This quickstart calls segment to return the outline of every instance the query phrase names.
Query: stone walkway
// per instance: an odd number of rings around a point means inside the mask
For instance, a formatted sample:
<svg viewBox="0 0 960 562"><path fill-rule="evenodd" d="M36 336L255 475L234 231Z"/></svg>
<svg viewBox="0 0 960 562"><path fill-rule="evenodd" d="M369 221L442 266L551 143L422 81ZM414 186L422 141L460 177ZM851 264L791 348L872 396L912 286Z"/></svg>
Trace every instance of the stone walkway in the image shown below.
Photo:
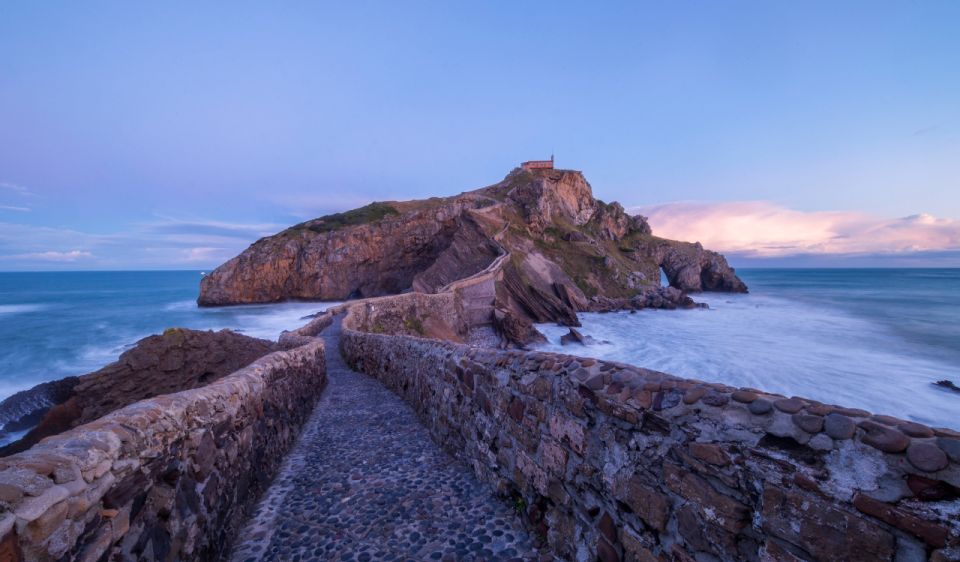
<svg viewBox="0 0 960 562"><path fill-rule="evenodd" d="M475 478L469 468L440 449L408 405L373 378L350 370L339 355L339 320L322 334L326 343L329 384L290 455L238 539L231 559L236 562L268 560L290 562L323 561L465 561L538 560L538 554L516 513Z"/></svg>

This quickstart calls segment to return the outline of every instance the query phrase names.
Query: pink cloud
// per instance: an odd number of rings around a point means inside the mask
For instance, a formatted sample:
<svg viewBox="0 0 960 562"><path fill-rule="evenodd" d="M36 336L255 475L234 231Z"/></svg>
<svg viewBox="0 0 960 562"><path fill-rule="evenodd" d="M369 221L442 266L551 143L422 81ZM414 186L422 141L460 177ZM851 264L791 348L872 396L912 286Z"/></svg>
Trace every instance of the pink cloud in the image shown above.
<svg viewBox="0 0 960 562"><path fill-rule="evenodd" d="M797 211L763 201L713 203L693 202L679 202L647 207L635 207L629 210L647 216L655 234L668 238L701 242L706 247L720 251L752 257L778 257L802 254L897 254L960 249L960 221L933 217L927 214L890 219L857 212Z"/></svg>

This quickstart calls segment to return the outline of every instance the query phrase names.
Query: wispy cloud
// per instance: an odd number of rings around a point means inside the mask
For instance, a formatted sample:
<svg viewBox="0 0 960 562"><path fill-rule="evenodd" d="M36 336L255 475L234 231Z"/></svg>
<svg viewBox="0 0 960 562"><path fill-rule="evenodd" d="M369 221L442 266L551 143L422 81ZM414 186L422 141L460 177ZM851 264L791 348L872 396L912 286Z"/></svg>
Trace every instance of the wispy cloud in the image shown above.
<svg viewBox="0 0 960 562"><path fill-rule="evenodd" d="M0 181L0 189L7 191L12 191L22 195L30 195L33 193L26 187L12 182Z"/></svg>
<svg viewBox="0 0 960 562"><path fill-rule="evenodd" d="M72 263L82 263L83 267L111 269L189 267L205 268L217 265L237 254L258 238L280 231L284 225L268 223L243 223L201 219L158 216L156 220L132 224L112 233L92 233L74 229L38 226L0 221L0 267L7 269L68 266Z"/></svg>
<svg viewBox="0 0 960 562"><path fill-rule="evenodd" d="M714 203L679 202L647 207L636 207L631 210L649 217L654 233L663 237L702 242L708 248L749 257L779 257L795 255L823 254L844 255L895 254L960 250L960 221L921 214L898 218L884 218L857 212L807 212L794 210L764 201Z"/></svg>
<svg viewBox="0 0 960 562"><path fill-rule="evenodd" d="M24 186L10 182L0 181L0 193L13 194L19 201L34 194ZM26 206L21 203L17 204L10 204L0 203L0 211L25 212L30 212L31 208Z"/></svg>
<svg viewBox="0 0 960 562"><path fill-rule="evenodd" d="M936 125L930 126L921 128L914 131L913 134L915 136L921 136L937 132L940 130L940 127Z"/></svg>
<svg viewBox="0 0 960 562"><path fill-rule="evenodd" d="M62 251L31 252L27 253L4 255L0 255L0 260L20 260L50 262L73 262L94 257L91 252L76 250L62 252Z"/></svg>
<svg viewBox="0 0 960 562"><path fill-rule="evenodd" d="M209 247L197 247L187 249L183 251L183 261L193 263L205 263L222 262L231 257L230 252L227 248Z"/></svg>
<svg viewBox="0 0 960 562"><path fill-rule="evenodd" d="M139 224L140 228L161 234L206 234L230 237L239 237L262 236L266 234L276 232L286 226L275 223L242 223L200 219L185 219L157 214L158 221Z"/></svg>

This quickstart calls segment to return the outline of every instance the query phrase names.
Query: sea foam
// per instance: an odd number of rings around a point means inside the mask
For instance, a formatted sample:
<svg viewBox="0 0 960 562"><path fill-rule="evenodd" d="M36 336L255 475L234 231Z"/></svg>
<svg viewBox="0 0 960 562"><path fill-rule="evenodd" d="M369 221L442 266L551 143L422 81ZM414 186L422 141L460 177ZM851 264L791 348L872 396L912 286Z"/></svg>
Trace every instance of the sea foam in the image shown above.
<svg viewBox="0 0 960 562"><path fill-rule="evenodd" d="M8 315L19 314L42 311L48 307L42 304L0 304L0 315Z"/></svg>
<svg viewBox="0 0 960 562"><path fill-rule="evenodd" d="M766 295L697 295L697 301L707 302L711 308L679 311L645 310L637 313L581 314L582 333L607 344L562 346L558 340L569 328L546 324L537 326L550 340L538 349L624 362L685 377L791 395L903 417L938 426L957 426L960 395L947 392L931 384L958 369L918 343L909 341L885 325L831 308Z"/></svg>

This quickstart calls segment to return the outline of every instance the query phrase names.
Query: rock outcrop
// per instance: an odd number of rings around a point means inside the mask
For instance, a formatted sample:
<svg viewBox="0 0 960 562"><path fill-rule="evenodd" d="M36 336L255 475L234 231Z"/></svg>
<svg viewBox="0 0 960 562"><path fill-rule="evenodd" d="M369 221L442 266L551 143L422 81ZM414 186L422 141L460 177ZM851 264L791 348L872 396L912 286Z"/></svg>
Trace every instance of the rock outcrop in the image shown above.
<svg viewBox="0 0 960 562"><path fill-rule="evenodd" d="M594 198L591 187L581 172L549 169L533 170L516 169L495 185L450 197L419 201L376 203L356 210L308 221L261 240L202 279L199 305L218 305L280 301L288 299L341 300L401 293L409 290L428 293L444 291L455 281L486 273L494 280L493 307L485 319L507 342L522 345L539 339L532 323L549 321L577 327L577 312L609 309L619 302L626 308L693 306L686 292L709 291L746 292L747 288L720 254L704 250L700 244L655 238L644 216L630 216L617 202L608 204ZM659 286L661 267L676 292L663 292Z"/></svg>
<svg viewBox="0 0 960 562"><path fill-rule="evenodd" d="M118 360L95 372L42 385L46 403L30 412L33 422L22 429L35 425L24 437L0 449L0 457L28 449L42 439L91 421L140 400L204 386L240 369L272 351L272 342L222 330L218 332L172 328L159 335L149 336L121 355Z"/></svg>
<svg viewBox="0 0 960 562"><path fill-rule="evenodd" d="M29 389L15 393L0 402L0 439L7 441L13 439L16 434L30 429L37 425L42 419L44 415L52 406L64 402L72 396L74 388L78 381L78 377L66 377L62 379L41 383Z"/></svg>

